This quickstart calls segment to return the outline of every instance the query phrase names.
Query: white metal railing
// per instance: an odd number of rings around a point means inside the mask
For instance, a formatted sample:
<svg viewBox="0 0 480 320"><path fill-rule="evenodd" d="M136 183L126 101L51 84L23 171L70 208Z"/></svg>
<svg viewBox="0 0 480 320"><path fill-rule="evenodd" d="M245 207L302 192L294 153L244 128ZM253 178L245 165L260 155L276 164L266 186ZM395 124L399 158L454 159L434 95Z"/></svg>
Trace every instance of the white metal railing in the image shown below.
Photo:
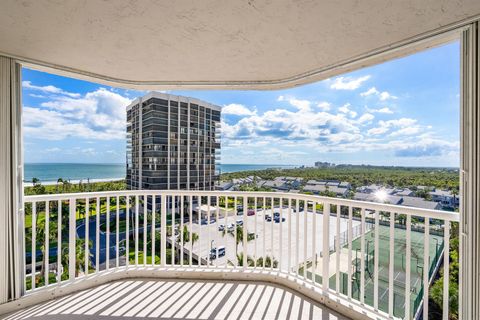
<svg viewBox="0 0 480 320"><path fill-rule="evenodd" d="M87 278L111 269L144 266L163 268L221 268L227 270L250 269L287 274L336 296L348 299L366 309L391 317L412 318L428 314L428 303L422 303L429 294L429 286L440 264L444 263L443 318L448 319L449 244L451 224L460 218L457 213L309 195L262 192L188 191L125 191L25 196L26 252L25 289L29 292L35 292L76 279Z"/></svg>

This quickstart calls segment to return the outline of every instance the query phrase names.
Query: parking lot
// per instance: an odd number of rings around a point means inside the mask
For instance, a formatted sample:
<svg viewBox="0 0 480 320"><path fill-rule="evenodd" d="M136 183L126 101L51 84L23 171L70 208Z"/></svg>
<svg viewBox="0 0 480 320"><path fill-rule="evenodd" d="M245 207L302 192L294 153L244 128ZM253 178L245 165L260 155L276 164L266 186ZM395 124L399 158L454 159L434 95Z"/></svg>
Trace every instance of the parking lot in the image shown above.
<svg viewBox="0 0 480 320"><path fill-rule="evenodd" d="M323 226L323 214L316 213L316 220L312 211L297 213L285 209L275 208L273 211L279 213L286 220L282 222L269 222L265 220L265 215L272 215L272 209L264 210L258 210L255 215L247 216L234 216L232 211L225 218L221 218L208 225L193 224L192 230L199 235L199 241L194 244L193 252L206 260L211 248L225 246L225 256L210 260L212 264L220 266L237 263L236 250L235 232L217 231L220 225L228 226L237 222L243 222L246 232L255 234L254 239L248 242L244 251L242 240L238 245L238 253L244 252L255 260L265 256L273 256L281 268L293 268L306 259L311 259L314 254L319 255L322 250L323 238L322 234ZM330 216L329 246L334 246L336 227L336 217ZM340 232L346 232L349 220L340 218ZM359 221L353 220L353 227L360 225ZM315 231L315 253L313 249L313 235ZM290 255L290 266L288 261Z"/></svg>

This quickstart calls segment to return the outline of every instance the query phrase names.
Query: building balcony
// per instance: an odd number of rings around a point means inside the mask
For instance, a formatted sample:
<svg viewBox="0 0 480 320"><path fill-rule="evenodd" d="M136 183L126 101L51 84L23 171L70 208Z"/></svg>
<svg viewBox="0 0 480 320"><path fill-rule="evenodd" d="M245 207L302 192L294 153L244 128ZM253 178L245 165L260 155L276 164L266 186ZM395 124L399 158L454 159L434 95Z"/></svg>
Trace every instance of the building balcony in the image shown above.
<svg viewBox="0 0 480 320"><path fill-rule="evenodd" d="M0 313L11 312L10 318L51 317L66 319L74 315L114 318L118 317L207 318L243 318L247 317L337 319L374 318L378 319L415 318L428 314L428 306L423 303L429 294L429 287L441 264L448 266L450 232L451 224L460 221L457 213L309 195L262 192L194 191L148 191L144 190L31 196L24 197L25 249L24 296L17 300L0 306ZM30 309L18 310L34 303L41 303ZM444 301L449 301L448 290L444 290ZM448 267L443 276L448 279Z"/></svg>

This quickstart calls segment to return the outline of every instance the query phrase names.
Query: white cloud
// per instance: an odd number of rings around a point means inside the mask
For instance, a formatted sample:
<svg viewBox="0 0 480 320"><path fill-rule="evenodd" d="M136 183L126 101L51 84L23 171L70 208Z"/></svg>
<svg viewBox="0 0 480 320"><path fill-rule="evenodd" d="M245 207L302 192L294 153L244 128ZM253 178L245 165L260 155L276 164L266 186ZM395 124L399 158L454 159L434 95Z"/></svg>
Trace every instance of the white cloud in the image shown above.
<svg viewBox="0 0 480 320"><path fill-rule="evenodd" d="M331 108L331 104L328 102L324 102L326 101L317 103L317 107L323 111L329 111Z"/></svg>
<svg viewBox="0 0 480 320"><path fill-rule="evenodd" d="M384 91L380 93L379 97L381 101L384 101L390 99L397 99L397 97L393 95L392 95L388 92L386 91Z"/></svg>
<svg viewBox="0 0 480 320"><path fill-rule="evenodd" d="M237 104L234 103L226 105L222 108L222 114L236 115L239 116L250 116L256 114L256 111L253 111L249 109L245 106L241 104Z"/></svg>
<svg viewBox="0 0 480 320"><path fill-rule="evenodd" d="M381 120L378 123L379 127L370 129L367 132L368 134L373 135L378 135L383 134L390 130L390 129L394 127L401 128L411 127L415 125L418 121L416 119L406 118L401 118L399 119L389 120L385 121ZM403 131L406 132L410 132L407 130Z"/></svg>
<svg viewBox="0 0 480 320"><path fill-rule="evenodd" d="M311 102L307 100L301 100L293 98L291 98L288 100L291 105L294 106L300 110L305 111L309 111L310 109Z"/></svg>
<svg viewBox="0 0 480 320"><path fill-rule="evenodd" d="M416 126L412 127L408 127L400 129L390 134L390 136L394 137L399 136L412 135L417 134L421 132L421 128L419 126Z"/></svg>
<svg viewBox="0 0 480 320"><path fill-rule="evenodd" d="M53 140L60 140L71 137L85 138L95 140L124 139L125 135L126 121L126 112L125 108L130 102L130 100L114 92L101 88L95 91L87 93L83 97L73 98L70 96L52 96L49 101L42 103L40 108L24 107L24 131L26 137Z"/></svg>
<svg viewBox="0 0 480 320"><path fill-rule="evenodd" d="M371 87L371 88L364 92L360 93L360 97L361 96L365 97L373 95L378 97L381 100L379 101L384 101L390 99L397 99L397 97L393 95L386 91L381 92L376 89L376 87Z"/></svg>
<svg viewBox="0 0 480 320"><path fill-rule="evenodd" d="M387 107L382 107L384 108L376 109L369 109L367 108L368 111L374 113L392 114L394 113L391 109Z"/></svg>
<svg viewBox="0 0 480 320"><path fill-rule="evenodd" d="M376 127L378 128L373 128L368 130L367 133L370 135L378 135L386 133L389 129L390 128L384 127Z"/></svg>
<svg viewBox="0 0 480 320"><path fill-rule="evenodd" d="M375 95L379 93L377 89L374 87L371 88L365 92L359 94L362 96L369 96L373 94L375 94Z"/></svg>
<svg viewBox="0 0 480 320"><path fill-rule="evenodd" d="M349 114L351 118L355 118L357 116L357 112L349 109L350 106L352 106L348 103L342 106L343 107L338 108L338 111L342 113Z"/></svg>
<svg viewBox="0 0 480 320"><path fill-rule="evenodd" d="M297 99L294 97L288 96L284 96L282 95L277 98L277 101L286 101L291 105L297 108L298 109L306 112L311 110L311 106L312 102L308 100L303 100Z"/></svg>
<svg viewBox="0 0 480 320"><path fill-rule="evenodd" d="M375 117L373 117L375 116L369 113L366 113L364 114L356 120L360 123L364 123L372 121Z"/></svg>
<svg viewBox="0 0 480 320"><path fill-rule="evenodd" d="M71 93L63 90L52 85L44 86L37 86L32 84L31 81L22 81L22 88L38 91L45 93L55 94L64 95L74 98L76 98L80 97L80 94L76 93Z"/></svg>
<svg viewBox="0 0 480 320"><path fill-rule="evenodd" d="M371 76L369 75L368 75L356 78L352 77L337 77L334 81L330 86L331 89L340 90L353 90L357 89L361 86L363 82L367 81Z"/></svg>

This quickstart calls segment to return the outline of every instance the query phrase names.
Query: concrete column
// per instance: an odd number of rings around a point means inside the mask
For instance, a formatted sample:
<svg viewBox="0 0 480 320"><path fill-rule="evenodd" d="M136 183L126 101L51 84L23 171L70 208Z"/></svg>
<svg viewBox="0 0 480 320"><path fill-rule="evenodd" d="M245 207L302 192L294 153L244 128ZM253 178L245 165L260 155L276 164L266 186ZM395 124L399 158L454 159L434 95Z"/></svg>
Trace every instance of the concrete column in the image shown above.
<svg viewBox="0 0 480 320"><path fill-rule="evenodd" d="M24 256L23 207L23 169L21 123L21 66L13 59L0 56L0 304L19 298L24 290Z"/></svg>
<svg viewBox="0 0 480 320"><path fill-rule="evenodd" d="M460 252L459 297L460 301L459 312L460 319L478 319L480 311L480 184L480 80L479 23L475 22L463 32L461 51L462 56L461 111L461 163L460 194L461 198L460 205Z"/></svg>

